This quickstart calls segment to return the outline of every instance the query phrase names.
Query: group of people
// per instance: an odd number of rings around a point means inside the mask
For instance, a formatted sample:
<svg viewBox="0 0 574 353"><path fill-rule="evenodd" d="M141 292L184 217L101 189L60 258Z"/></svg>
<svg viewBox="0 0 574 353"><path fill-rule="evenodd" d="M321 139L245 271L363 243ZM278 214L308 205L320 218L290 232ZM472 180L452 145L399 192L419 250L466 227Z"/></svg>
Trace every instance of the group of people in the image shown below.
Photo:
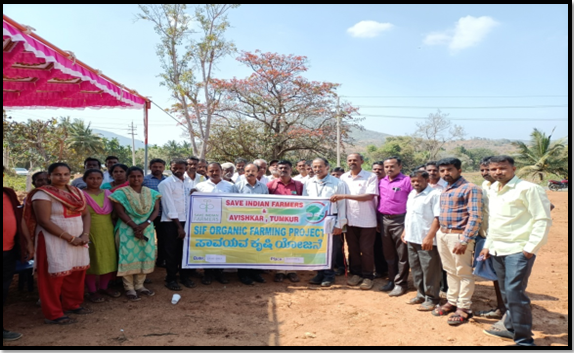
<svg viewBox="0 0 574 353"><path fill-rule="evenodd" d="M47 323L65 325L76 322L68 316L88 314L92 311L82 306L85 287L90 301L97 303L104 301L104 296L118 298L121 294L109 287L111 281L121 277L126 297L131 301L154 295L154 291L145 287L147 275L157 267L166 268L165 287L174 291L195 287L193 271L181 267L190 194L195 192L294 195L329 198L334 222L331 268L317 273L308 283L325 287L333 286L338 276L348 273L347 285L369 290L373 288L375 278L388 275L388 282L379 289L393 298L407 294L409 271L417 294L406 302L436 316L448 316L448 323L455 326L465 323L474 315L471 309L475 280L472 269L480 260L491 263L498 279L495 285L499 307L480 315L504 315L501 321L484 333L513 341L518 345L533 345L531 309L525 291L536 255L546 241L551 223L551 205L543 188L515 176L514 160L508 156L494 156L480 162L485 180L481 188L462 178L461 160L448 158L418 167L406 176L400 158L392 157L373 163L371 172L363 169L364 157L355 152L347 157L348 171L331 167L327 159L301 160L295 164L299 175L294 176L291 161L258 159L252 162L239 158L232 163L209 162L195 157L170 161L155 159L149 163L150 175L137 167L128 167L112 156L106 159L107 172L102 172L101 162L90 157L84 161L85 174L70 184L71 170L65 163L52 163L47 172L34 174L35 189L25 198L23 212L12 190L4 188L4 303L12 277L15 258L35 258L41 306ZM237 274L244 285L267 282L263 275L269 271L242 268ZM230 283L222 270L204 269L201 283L208 286L215 280L223 284ZM300 282L297 271L275 271L274 282ZM17 339L22 335L4 330L4 340ZM345 242L348 248L348 259L344 252ZM172 175L163 175L167 167ZM440 306L441 295L447 300Z"/></svg>

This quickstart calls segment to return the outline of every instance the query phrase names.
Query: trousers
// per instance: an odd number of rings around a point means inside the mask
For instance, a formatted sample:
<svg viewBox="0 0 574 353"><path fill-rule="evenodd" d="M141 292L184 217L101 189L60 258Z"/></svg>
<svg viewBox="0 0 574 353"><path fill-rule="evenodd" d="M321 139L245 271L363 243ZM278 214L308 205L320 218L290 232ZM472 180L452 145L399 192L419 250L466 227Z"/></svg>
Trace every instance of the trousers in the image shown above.
<svg viewBox="0 0 574 353"><path fill-rule="evenodd" d="M37 269L37 279L42 311L46 319L53 320L63 317L65 311L74 310L80 308L84 300L84 289L86 270L71 272L68 276L54 277L48 273L48 261L44 239L44 235L40 233L37 240L38 244L36 253Z"/></svg>
<svg viewBox="0 0 574 353"><path fill-rule="evenodd" d="M184 240L178 238L178 228L175 222L162 222L162 231L164 239L164 251L165 256L167 277L166 278L166 282L172 282L177 280L177 274L179 273L181 282L189 279L191 275L191 270L186 269L182 269L182 264ZM185 230L185 222L181 222L181 223Z"/></svg>
<svg viewBox="0 0 574 353"><path fill-rule="evenodd" d="M376 234L376 228L364 228L349 226L348 225L346 238L348 246L350 269L351 274L360 276L367 279L374 279L374 245Z"/></svg>
<svg viewBox="0 0 574 353"><path fill-rule="evenodd" d="M423 250L421 244L419 244L408 242L408 249L409 261L413 278L414 285L417 290L417 297L426 299L424 301L431 302L434 304L438 304L440 300L439 296L442 273L441 262L437 247L435 245L431 251Z"/></svg>
<svg viewBox="0 0 574 353"><path fill-rule="evenodd" d="M386 218L381 214L379 214L379 222L382 226L381 231L384 255L388 266L388 270L389 280L394 282L398 286L407 287L408 283L409 267L409 257L407 245L402 242L401 238L404 228L405 216L400 216L392 219Z"/></svg>
<svg viewBox="0 0 574 353"><path fill-rule="evenodd" d="M493 256L493 266L498 278L500 289L506 310L504 325L507 330L514 333L514 339L515 343L521 346L533 346L534 342L532 335L532 313L530 305L530 299L526 294L526 290L528 282L536 256L527 259L521 251L520 253L503 256Z"/></svg>
<svg viewBox="0 0 574 353"><path fill-rule="evenodd" d="M472 297L475 287L475 283L472 266L474 244L474 240L470 242L467 247L465 253L461 255L457 255L453 253L453 249L459 242L462 236L461 234L456 234L452 233L446 234L439 230L437 233L437 240L438 250L442 262L443 268L447 273L448 288L447 299L450 304L462 309L470 309L472 302Z"/></svg>

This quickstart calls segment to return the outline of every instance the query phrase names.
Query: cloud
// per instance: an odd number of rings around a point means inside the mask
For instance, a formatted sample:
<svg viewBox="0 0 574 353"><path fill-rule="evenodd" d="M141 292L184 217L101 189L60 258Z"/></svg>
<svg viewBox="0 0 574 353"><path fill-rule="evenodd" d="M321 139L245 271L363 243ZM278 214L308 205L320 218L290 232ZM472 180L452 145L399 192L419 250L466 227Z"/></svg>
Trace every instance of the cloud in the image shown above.
<svg viewBox="0 0 574 353"><path fill-rule="evenodd" d="M453 54L463 49L477 45L486 37L491 30L499 24L499 23L490 17L486 16L477 17L467 16L459 19L456 23L454 28L439 32L428 33L423 42L427 45L447 45Z"/></svg>
<svg viewBox="0 0 574 353"><path fill-rule="evenodd" d="M390 30L394 26L390 23L382 23L369 20L361 21L357 23L353 26L347 29L347 32L354 37L367 38L372 38L377 36L384 31Z"/></svg>

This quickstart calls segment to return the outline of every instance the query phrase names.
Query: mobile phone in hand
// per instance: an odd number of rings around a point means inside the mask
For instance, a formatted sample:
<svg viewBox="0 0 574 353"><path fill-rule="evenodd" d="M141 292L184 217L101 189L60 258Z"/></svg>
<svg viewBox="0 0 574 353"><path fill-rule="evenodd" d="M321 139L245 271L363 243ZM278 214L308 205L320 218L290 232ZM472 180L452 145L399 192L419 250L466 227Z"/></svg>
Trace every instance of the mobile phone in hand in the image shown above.
<svg viewBox="0 0 574 353"><path fill-rule="evenodd" d="M143 240L146 240L144 241L149 242L149 238L145 236L143 236Z"/></svg>

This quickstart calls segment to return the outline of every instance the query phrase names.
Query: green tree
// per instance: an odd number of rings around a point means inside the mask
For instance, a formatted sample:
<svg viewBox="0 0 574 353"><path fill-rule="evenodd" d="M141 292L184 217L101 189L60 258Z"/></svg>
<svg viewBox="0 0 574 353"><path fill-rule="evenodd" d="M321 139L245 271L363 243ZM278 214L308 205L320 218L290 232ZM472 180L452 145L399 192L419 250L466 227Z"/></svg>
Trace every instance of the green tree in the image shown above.
<svg viewBox="0 0 574 353"><path fill-rule="evenodd" d="M212 4L196 5L193 17L186 12L187 8L186 4L163 4L159 5L138 5L141 11L136 18L152 22L156 32L160 37L160 43L157 47L157 54L161 61L163 72L159 75L163 80L162 84L168 87L177 103L173 106L173 111L181 115L182 121L188 132L194 154L204 158L208 152L211 130L212 119L218 111L221 95L214 90L213 83L213 75L216 65L221 59L236 51L235 46L232 42L225 40L224 35L230 24L227 19L228 11L239 6L230 4ZM192 21L200 26L196 32L190 29ZM194 37L198 32L199 38Z"/></svg>
<svg viewBox="0 0 574 353"><path fill-rule="evenodd" d="M418 139L411 136L391 136L386 138L385 143L378 148L373 145L367 146L367 156L370 163L392 157L398 157L402 160L405 173L417 166L422 164L429 160L426 152L417 150L417 146L421 143Z"/></svg>
<svg viewBox="0 0 574 353"><path fill-rule="evenodd" d="M519 150L515 156L516 163L519 168L517 175L521 177L525 177L540 182L544 180L548 174L555 174L564 177L568 176L568 168L569 158L568 153L563 153L567 149L565 143L565 139L560 139L552 143L552 133L548 135L538 129L534 129L530 136L531 138L529 144L520 141L516 141L511 144Z"/></svg>

